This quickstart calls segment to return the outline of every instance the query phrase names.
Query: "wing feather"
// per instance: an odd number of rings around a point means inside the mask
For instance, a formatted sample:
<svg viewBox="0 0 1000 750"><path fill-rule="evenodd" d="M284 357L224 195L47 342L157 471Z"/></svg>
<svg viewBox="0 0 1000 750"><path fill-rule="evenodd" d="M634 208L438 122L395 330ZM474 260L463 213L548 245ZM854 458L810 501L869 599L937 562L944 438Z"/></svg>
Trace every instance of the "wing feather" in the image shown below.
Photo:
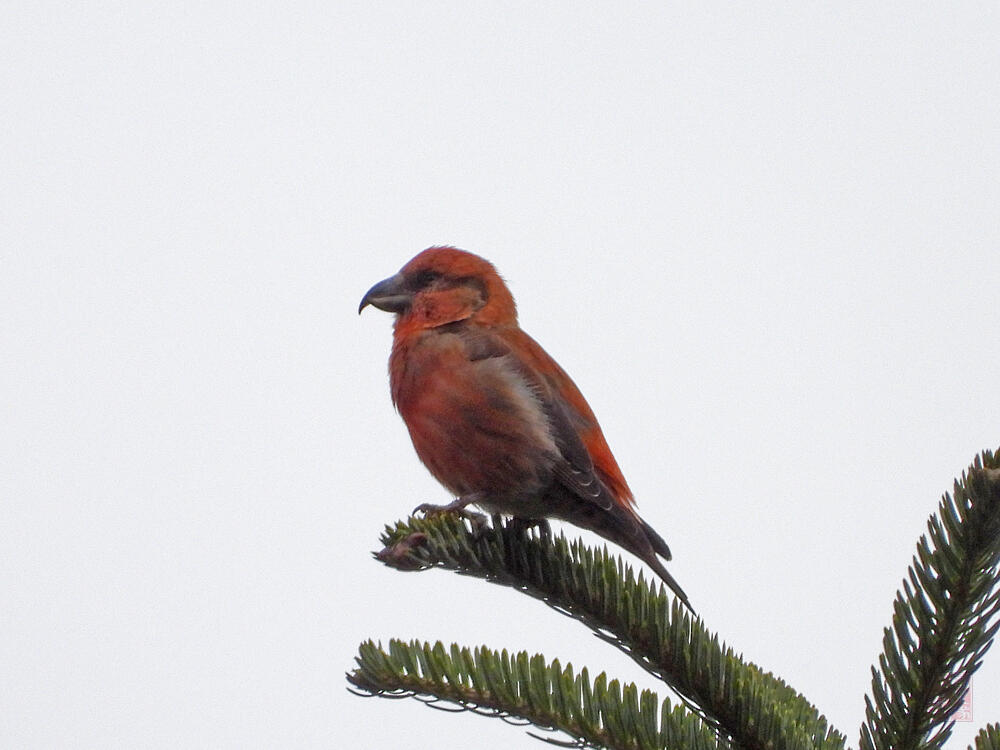
<svg viewBox="0 0 1000 750"><path fill-rule="evenodd" d="M534 340L518 328L503 329L499 332L465 326L460 329L467 356L473 361L496 357L506 358L534 392L549 422L552 437L561 455L552 468L555 480L575 496L604 510L610 510L615 502L631 510L629 501L620 502L601 474L622 476L592 413L576 387L565 373ZM603 473L595 465L594 458L581 434L597 435L605 456L605 466L611 470ZM631 500L630 492L625 496Z"/></svg>

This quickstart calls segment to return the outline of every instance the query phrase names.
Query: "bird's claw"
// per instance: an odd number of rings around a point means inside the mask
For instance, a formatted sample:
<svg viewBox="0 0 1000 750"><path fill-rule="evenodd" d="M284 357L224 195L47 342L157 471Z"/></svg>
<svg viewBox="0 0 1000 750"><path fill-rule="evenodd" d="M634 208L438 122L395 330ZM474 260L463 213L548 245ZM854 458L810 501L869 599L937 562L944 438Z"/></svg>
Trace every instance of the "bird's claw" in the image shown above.
<svg viewBox="0 0 1000 750"><path fill-rule="evenodd" d="M487 519L485 515L467 509L467 505L475 500L459 498L453 502L446 505L437 505L429 503L420 504L413 510L411 516L421 512L425 517L447 514L453 514L470 521L476 531L480 530L486 526Z"/></svg>
<svg viewBox="0 0 1000 750"><path fill-rule="evenodd" d="M423 503L416 506L411 512L411 516L420 513L426 516L437 515L448 512L452 510L451 505L438 505L430 503Z"/></svg>

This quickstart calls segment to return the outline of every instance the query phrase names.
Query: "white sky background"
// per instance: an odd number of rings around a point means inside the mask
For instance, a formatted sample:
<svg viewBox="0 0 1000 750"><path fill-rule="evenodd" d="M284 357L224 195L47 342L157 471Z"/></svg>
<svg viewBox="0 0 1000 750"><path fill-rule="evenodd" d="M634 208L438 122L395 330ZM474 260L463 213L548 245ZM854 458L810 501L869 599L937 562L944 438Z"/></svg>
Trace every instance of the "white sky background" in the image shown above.
<svg viewBox="0 0 1000 750"><path fill-rule="evenodd" d="M511 284L525 326L574 377L596 411L645 516L672 545L674 572L709 625L746 656L803 691L854 744L893 595L939 497L981 449L1000 446L1000 14L995 3L684 5L476 4L5 4L0 12L0 409L0 747L239 747L476 748L543 747L497 720L435 713L414 701L361 700L346 692L344 676L362 639L400 637L529 650L656 687L655 681L577 624L514 592L441 572L398 574L371 560L380 529L420 502L449 499L419 463L387 394L390 315L356 311L362 293L429 244L452 243L491 258ZM1000 720L1000 653L992 652L975 680L975 722L959 726L949 747L964 747L985 722Z"/></svg>

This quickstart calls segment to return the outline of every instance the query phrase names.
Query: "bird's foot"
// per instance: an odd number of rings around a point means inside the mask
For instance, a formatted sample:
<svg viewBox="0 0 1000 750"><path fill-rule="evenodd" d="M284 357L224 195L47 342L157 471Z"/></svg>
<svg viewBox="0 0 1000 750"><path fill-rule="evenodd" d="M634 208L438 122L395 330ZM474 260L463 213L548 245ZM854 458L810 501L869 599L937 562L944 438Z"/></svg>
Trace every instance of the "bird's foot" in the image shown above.
<svg viewBox="0 0 1000 750"><path fill-rule="evenodd" d="M485 515L474 511L468 510L467 506L476 503L482 499L477 492L473 494L457 498L451 503L444 505L437 505L429 503L424 503L415 507L411 514L422 513L425 517L446 514L452 514L457 515L470 521L476 531L480 530L486 526L487 519Z"/></svg>

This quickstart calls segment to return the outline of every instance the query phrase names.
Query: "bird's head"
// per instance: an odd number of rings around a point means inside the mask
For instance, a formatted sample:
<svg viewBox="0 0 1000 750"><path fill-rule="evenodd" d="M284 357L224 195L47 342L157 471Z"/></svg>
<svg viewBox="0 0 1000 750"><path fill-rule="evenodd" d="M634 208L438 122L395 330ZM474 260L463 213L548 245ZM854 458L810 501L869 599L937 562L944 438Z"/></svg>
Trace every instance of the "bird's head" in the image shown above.
<svg viewBox="0 0 1000 750"><path fill-rule="evenodd" d="M431 247L415 256L395 275L377 283L364 296L359 307L359 313L368 305L397 314L397 329L418 330L432 328L464 320L468 320L484 325L516 325L517 319L515 303L509 289L492 264L479 256L453 247Z"/></svg>

